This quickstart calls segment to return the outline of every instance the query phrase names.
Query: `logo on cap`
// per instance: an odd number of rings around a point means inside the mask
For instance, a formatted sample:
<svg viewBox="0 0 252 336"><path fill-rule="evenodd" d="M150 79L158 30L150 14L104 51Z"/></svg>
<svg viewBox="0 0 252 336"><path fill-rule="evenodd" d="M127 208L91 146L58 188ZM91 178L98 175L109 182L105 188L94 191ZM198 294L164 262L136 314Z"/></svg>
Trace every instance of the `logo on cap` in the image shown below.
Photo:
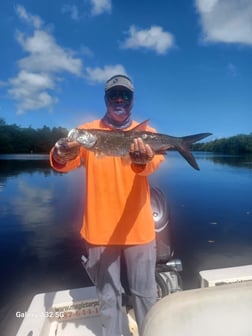
<svg viewBox="0 0 252 336"><path fill-rule="evenodd" d="M131 81L127 76L123 75L116 75L109 79L106 83L105 89L106 91L110 89L115 86L121 86L125 87L131 91L132 91L133 93L134 89L133 85Z"/></svg>

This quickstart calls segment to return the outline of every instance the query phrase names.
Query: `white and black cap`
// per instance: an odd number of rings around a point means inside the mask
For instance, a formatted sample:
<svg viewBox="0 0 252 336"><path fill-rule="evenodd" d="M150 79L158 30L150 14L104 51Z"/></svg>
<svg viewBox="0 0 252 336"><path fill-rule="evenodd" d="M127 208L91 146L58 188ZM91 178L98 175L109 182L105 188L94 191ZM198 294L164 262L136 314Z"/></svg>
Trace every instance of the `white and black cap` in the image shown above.
<svg viewBox="0 0 252 336"><path fill-rule="evenodd" d="M134 92L134 87L132 82L129 77L128 77L124 75L116 75L107 80L105 87L105 91L107 91L114 87L121 86L126 88L132 92Z"/></svg>

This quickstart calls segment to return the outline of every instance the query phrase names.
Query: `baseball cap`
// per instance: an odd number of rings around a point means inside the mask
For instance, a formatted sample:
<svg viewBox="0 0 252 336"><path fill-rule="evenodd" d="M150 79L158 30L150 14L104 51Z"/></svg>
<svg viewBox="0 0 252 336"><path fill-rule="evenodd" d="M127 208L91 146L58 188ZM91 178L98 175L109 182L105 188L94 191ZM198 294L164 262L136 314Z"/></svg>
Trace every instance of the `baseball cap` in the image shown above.
<svg viewBox="0 0 252 336"><path fill-rule="evenodd" d="M105 91L107 91L114 87L119 86L125 87L126 88L132 92L134 91L134 87L132 81L127 76L123 75L116 75L112 77L106 82L105 89Z"/></svg>

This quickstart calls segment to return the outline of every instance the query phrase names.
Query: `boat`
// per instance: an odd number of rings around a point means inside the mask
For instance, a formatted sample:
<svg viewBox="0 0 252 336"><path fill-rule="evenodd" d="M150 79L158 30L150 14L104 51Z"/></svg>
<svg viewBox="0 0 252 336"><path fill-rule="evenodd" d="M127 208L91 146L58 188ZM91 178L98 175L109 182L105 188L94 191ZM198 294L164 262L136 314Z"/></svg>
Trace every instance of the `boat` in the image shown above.
<svg viewBox="0 0 252 336"><path fill-rule="evenodd" d="M166 336L168 332L177 336L187 335L202 336L218 335L241 336L252 335L251 319L252 305L252 265L209 270L204 270L199 273L201 280L201 287L197 289L178 291L166 296L158 301L148 313L144 322L142 336ZM94 286L39 294L35 295L27 311L21 316L23 320L16 336L102 336L102 328L99 316L99 304ZM127 312L124 306L123 311L123 336L135 336L139 335L132 311Z"/></svg>

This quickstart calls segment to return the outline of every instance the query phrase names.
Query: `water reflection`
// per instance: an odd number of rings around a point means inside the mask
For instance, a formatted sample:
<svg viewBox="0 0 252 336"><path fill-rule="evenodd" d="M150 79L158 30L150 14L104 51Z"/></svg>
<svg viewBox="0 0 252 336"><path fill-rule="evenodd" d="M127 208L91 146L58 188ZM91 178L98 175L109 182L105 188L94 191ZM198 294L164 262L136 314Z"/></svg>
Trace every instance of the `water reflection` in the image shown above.
<svg viewBox="0 0 252 336"><path fill-rule="evenodd" d="M29 250L40 259L48 257L57 244L63 240L66 234L64 229L71 224L71 229L74 233L78 233L82 209L81 210L83 196L77 187L77 179L73 179L79 174L78 170L71 175L61 174L54 171L50 168L48 157L35 156L33 161L32 156L28 156L29 160L22 156L13 156L13 160L9 158L0 161L1 173L0 177L1 183L1 191L0 195L1 199L0 210L1 223L0 232L7 234L11 232L14 237L20 235L32 234L32 239L26 239L25 250ZM82 177L78 177L79 181ZM72 190L76 190L75 194ZM69 203L69 208L66 203ZM55 252L57 255L57 248Z"/></svg>
<svg viewBox="0 0 252 336"><path fill-rule="evenodd" d="M80 263L80 255L82 251L82 242L79 236L80 223L82 215L82 209L83 195L79 187L79 183L84 183L82 171L78 170L70 174L61 174L51 170L47 156L20 156L7 156L0 158L0 254L5 257L1 259L1 266L4 271L1 276L2 301L1 318L1 335L14 335L21 320L14 318L16 311L26 311L27 306L34 295L40 292L83 286L89 283Z"/></svg>
<svg viewBox="0 0 252 336"><path fill-rule="evenodd" d="M199 285L198 272L203 269L236 266L252 264L252 176L250 167L252 160L246 165L242 164L236 165L235 160L230 160L219 162L213 160L215 156L213 154L197 153L195 155L201 170L197 171L188 168L185 162L174 153L168 153L166 161L160 168L159 174L150 179L164 191L170 204L173 229L173 234L176 256L182 259L184 266L183 278L186 288L195 288ZM246 162L247 158L242 158L238 162Z"/></svg>
<svg viewBox="0 0 252 336"><path fill-rule="evenodd" d="M209 160L216 164L227 165L235 167L242 167L250 169L252 169L252 156L251 154L243 155L228 155L212 153L207 153L201 152L195 154L196 158L202 159Z"/></svg>
<svg viewBox="0 0 252 336"><path fill-rule="evenodd" d="M34 174L34 173L38 174L40 173L45 176L49 175L53 172L50 167L48 155L0 155L0 192L2 191L7 179L11 177L16 177L20 174L26 173L30 174Z"/></svg>
<svg viewBox="0 0 252 336"><path fill-rule="evenodd" d="M19 217L23 225L29 227L35 225L40 225L41 223L52 222L54 218L53 208L52 207L53 191L49 185L49 188L30 184L24 179L20 178L17 182L16 189L17 187L17 193L13 197L10 204L13 209L15 214ZM26 210L29 209L29 211Z"/></svg>

